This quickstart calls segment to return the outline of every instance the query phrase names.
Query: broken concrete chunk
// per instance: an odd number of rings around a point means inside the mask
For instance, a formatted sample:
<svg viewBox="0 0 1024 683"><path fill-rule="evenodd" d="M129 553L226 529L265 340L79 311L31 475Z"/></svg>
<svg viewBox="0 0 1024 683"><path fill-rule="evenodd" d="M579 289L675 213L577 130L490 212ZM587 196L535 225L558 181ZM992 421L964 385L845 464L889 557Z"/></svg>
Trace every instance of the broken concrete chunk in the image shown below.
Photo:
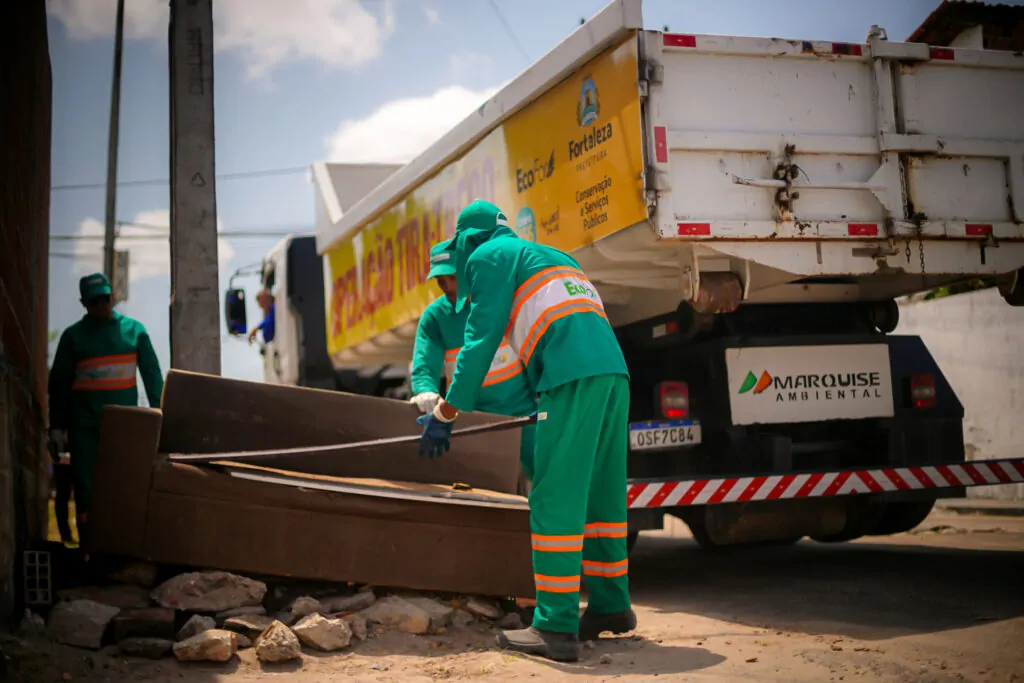
<svg viewBox="0 0 1024 683"><path fill-rule="evenodd" d="M235 633L219 629L211 629L202 632L188 639L173 645L174 656L180 661L206 661L225 662L230 660L237 648L237 639Z"/></svg>
<svg viewBox="0 0 1024 683"><path fill-rule="evenodd" d="M300 619L311 614L317 613L321 613L324 609L320 601L310 596L303 596L295 599L291 606L289 611L295 619Z"/></svg>
<svg viewBox="0 0 1024 683"><path fill-rule="evenodd" d="M254 646L257 657L263 663L274 663L287 661L299 658L301 654L301 646L297 637L289 628L279 621L274 621L257 639Z"/></svg>
<svg viewBox="0 0 1024 683"><path fill-rule="evenodd" d="M408 633L419 634L427 633L430 628L430 614L422 608L396 596L390 596L377 601L370 607L360 612L369 622L400 630Z"/></svg>
<svg viewBox="0 0 1024 683"><path fill-rule="evenodd" d="M224 629L243 634L253 638L258 636L276 621L273 617L262 615L244 615L226 619L223 625Z"/></svg>
<svg viewBox="0 0 1024 683"><path fill-rule="evenodd" d="M321 651L330 652L348 647L352 636L352 631L346 622L341 619L328 619L319 614L310 614L298 622L292 629L295 634L303 644Z"/></svg>
<svg viewBox="0 0 1024 683"><path fill-rule="evenodd" d="M19 625L18 631L19 635L29 637L41 635L46 632L46 624L44 619L39 615L26 608L24 611L23 617Z"/></svg>
<svg viewBox="0 0 1024 683"><path fill-rule="evenodd" d="M472 614L478 617L493 620L501 619L504 614L502 610L493 604L477 597L470 597L465 604L465 609Z"/></svg>
<svg viewBox="0 0 1024 683"><path fill-rule="evenodd" d="M63 601L86 600L122 609L135 609L150 606L150 598L148 592L143 588L132 585L109 585L107 586L88 586L65 589L58 592L58 597Z"/></svg>
<svg viewBox="0 0 1024 683"><path fill-rule="evenodd" d="M174 610L168 608L157 607L129 610L122 610L113 620L112 628L114 642L118 643L123 640L130 638L152 638L174 640L175 634L175 615Z"/></svg>
<svg viewBox="0 0 1024 683"><path fill-rule="evenodd" d="M430 598L424 597L411 597L405 599L410 603L422 609L428 613L430 617L430 632L436 632L441 629L447 628L451 623L451 617L454 611L453 607Z"/></svg>
<svg viewBox="0 0 1024 683"><path fill-rule="evenodd" d="M120 612L119 608L83 599L58 603L51 611L48 634L53 640L64 644L95 649L99 649L102 645L103 636L110 621Z"/></svg>
<svg viewBox="0 0 1024 683"><path fill-rule="evenodd" d="M264 583L227 572L212 571L186 573L173 577L156 588L152 595L153 599L162 606L189 611L208 612L219 612L240 607L261 604L267 589Z"/></svg>
<svg viewBox="0 0 1024 683"><path fill-rule="evenodd" d="M120 652L125 655L150 659L158 659L170 653L175 643L170 640L160 638L136 637L123 639L118 645Z"/></svg>
<svg viewBox="0 0 1024 683"><path fill-rule="evenodd" d="M244 606L219 612L215 615L216 619L222 621L232 617L252 615L266 615L266 610L263 605L251 605L249 606Z"/></svg>
<svg viewBox="0 0 1024 683"><path fill-rule="evenodd" d="M252 640L248 636L241 634L236 634L236 642L238 650L247 649L252 647Z"/></svg>
<svg viewBox="0 0 1024 683"><path fill-rule="evenodd" d="M349 627L353 635L360 641L366 640L367 634L367 620L359 613L345 615L341 618Z"/></svg>
<svg viewBox="0 0 1024 683"><path fill-rule="evenodd" d="M217 625L214 619L210 617L201 615L193 615L177 633L177 641L183 641L207 630L215 629Z"/></svg>
<svg viewBox="0 0 1024 683"><path fill-rule="evenodd" d="M319 601L323 607L323 613L333 614L351 611L359 611L370 607L377 599L371 589L370 591L357 593L353 595L323 598Z"/></svg>
<svg viewBox="0 0 1024 683"><path fill-rule="evenodd" d="M452 615L451 620L454 627L465 627L472 623L475 619L474 615L462 609L455 609Z"/></svg>

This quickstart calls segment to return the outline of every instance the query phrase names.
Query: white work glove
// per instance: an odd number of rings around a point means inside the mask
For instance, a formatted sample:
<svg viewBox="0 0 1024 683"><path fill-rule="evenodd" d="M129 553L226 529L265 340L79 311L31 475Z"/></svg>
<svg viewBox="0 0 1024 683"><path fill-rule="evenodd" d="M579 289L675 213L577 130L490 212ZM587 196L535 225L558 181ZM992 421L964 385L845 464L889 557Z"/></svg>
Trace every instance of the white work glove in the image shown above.
<svg viewBox="0 0 1024 683"><path fill-rule="evenodd" d="M411 398L409 402L417 407L422 414L427 414L432 412L435 406L440 400L440 395L433 392L425 392L416 395Z"/></svg>

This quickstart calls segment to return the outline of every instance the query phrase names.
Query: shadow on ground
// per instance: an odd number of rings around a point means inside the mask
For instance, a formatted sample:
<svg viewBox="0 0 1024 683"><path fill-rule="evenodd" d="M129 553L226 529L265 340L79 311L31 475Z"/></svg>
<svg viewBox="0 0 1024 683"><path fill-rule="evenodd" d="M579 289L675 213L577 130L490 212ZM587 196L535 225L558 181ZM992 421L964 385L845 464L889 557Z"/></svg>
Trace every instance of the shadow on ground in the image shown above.
<svg viewBox="0 0 1024 683"><path fill-rule="evenodd" d="M806 540L789 547L736 550L719 554L703 551L690 539L644 536L631 559L630 576L633 601L659 611L696 614L757 627L776 628L811 634L838 634L869 640L963 628L989 621L1000 621L1024 615L1024 593L1019 584L1024 571L1024 550L971 550L865 542L830 546Z"/></svg>

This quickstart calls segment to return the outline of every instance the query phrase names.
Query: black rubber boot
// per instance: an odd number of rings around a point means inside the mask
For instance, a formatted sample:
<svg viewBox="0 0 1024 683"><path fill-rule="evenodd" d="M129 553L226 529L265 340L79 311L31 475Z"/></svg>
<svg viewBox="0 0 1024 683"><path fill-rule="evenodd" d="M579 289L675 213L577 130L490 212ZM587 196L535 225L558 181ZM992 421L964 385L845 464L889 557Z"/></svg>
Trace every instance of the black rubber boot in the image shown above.
<svg viewBox="0 0 1024 683"><path fill-rule="evenodd" d="M544 631L530 627L525 629L517 630L503 631L497 635L498 645L502 648L527 654L534 655L561 662L574 662L579 659L580 651L580 643L576 634Z"/></svg>
<svg viewBox="0 0 1024 683"><path fill-rule="evenodd" d="M635 629L637 625L637 618L635 612L631 609L626 611L611 613L594 613L589 610L585 611L580 620L579 635L579 641L597 640L602 632L608 631L616 635L626 633Z"/></svg>

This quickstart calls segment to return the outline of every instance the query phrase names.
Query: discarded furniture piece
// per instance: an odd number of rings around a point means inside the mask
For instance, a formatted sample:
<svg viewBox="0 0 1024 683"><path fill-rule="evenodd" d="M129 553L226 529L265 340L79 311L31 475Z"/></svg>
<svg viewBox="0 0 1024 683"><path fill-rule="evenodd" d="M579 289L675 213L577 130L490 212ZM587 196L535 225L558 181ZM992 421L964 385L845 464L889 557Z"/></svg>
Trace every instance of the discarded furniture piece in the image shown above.
<svg viewBox="0 0 1024 683"><path fill-rule="evenodd" d="M286 457L277 462L238 462L197 466L169 462L167 453L217 452L354 442L414 433L415 409L403 402L307 389L269 385L170 371L165 387L163 410L108 407L103 414L88 550L134 557L154 562L314 580L355 582L433 591L528 598L533 596L528 504L514 493L518 474L519 431L454 439L451 452L434 461L419 457L415 444L389 445L332 458L330 452ZM459 421L466 427L505 420L502 415L464 414Z"/></svg>

